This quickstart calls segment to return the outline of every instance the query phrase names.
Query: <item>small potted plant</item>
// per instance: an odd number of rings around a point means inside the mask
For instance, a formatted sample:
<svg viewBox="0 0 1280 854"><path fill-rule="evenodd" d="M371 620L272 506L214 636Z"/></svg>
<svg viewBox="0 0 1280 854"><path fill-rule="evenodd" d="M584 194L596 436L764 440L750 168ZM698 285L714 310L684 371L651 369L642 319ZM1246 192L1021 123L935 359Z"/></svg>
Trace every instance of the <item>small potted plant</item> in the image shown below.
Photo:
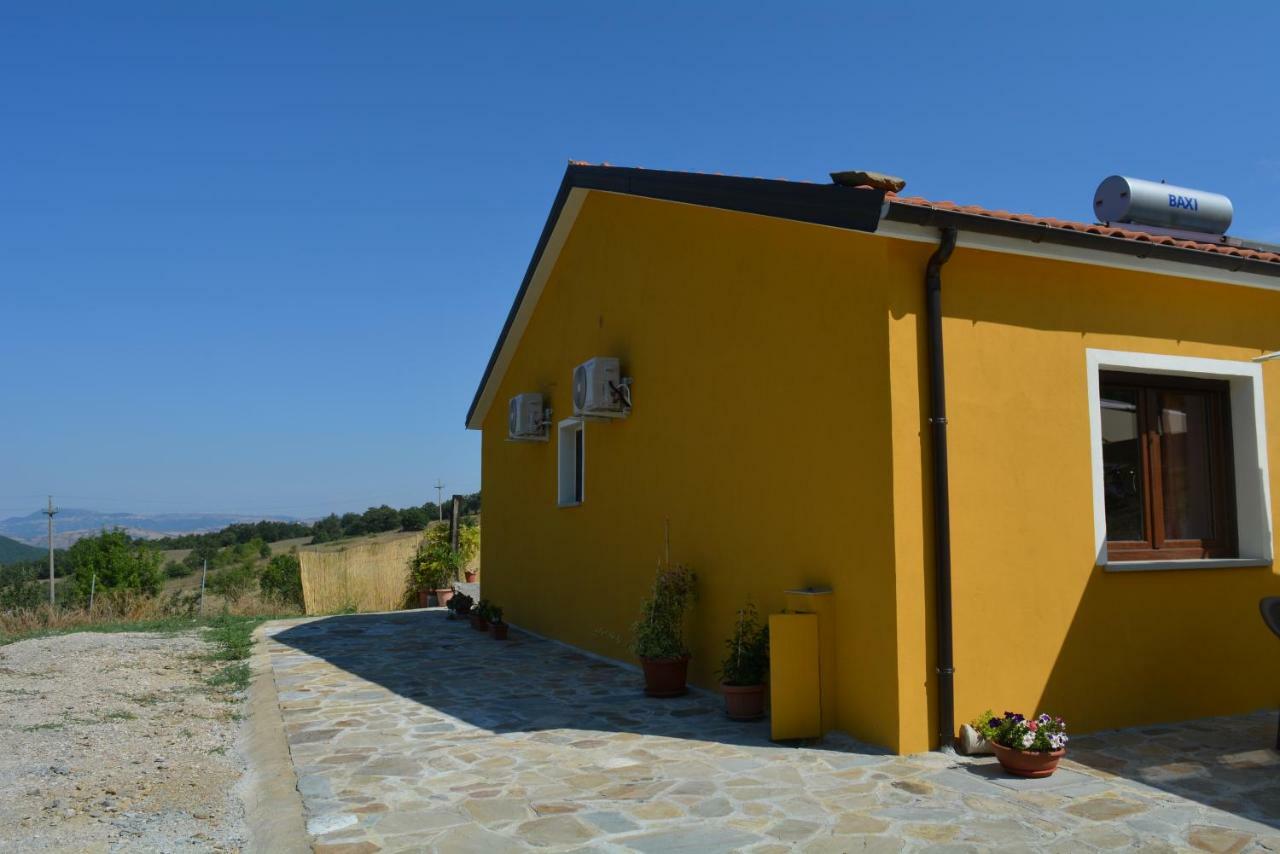
<svg viewBox="0 0 1280 854"><path fill-rule="evenodd" d="M489 617L491 606L487 599L481 599L476 604L471 614L471 625L473 629L484 632L488 630L489 626Z"/></svg>
<svg viewBox="0 0 1280 854"><path fill-rule="evenodd" d="M434 589L437 605L447 607L455 593L451 584L453 574L449 567L445 566L436 568L433 575Z"/></svg>
<svg viewBox="0 0 1280 854"><path fill-rule="evenodd" d="M668 528L663 561L659 564L651 595L642 605L641 617L633 626L633 651L641 661L645 682L645 693L652 697L675 697L687 693L687 672L690 655L684 635L684 624L686 613L694 597L696 575L684 566L671 564L669 558L669 532Z"/></svg>
<svg viewBox="0 0 1280 854"><path fill-rule="evenodd" d="M468 617L472 610L474 603L472 597L462 593L458 593L450 600L449 604L454 618Z"/></svg>
<svg viewBox="0 0 1280 854"><path fill-rule="evenodd" d="M475 583L478 576L477 570L468 569L463 570L466 583Z"/></svg>
<svg viewBox="0 0 1280 854"><path fill-rule="evenodd" d="M765 682L769 665L768 627L760 622L755 606L749 603L740 609L733 636L726 641L727 654L721 665L721 689L724 696L727 717L736 720L754 720L764 716L765 694Z"/></svg>
<svg viewBox="0 0 1280 854"><path fill-rule="evenodd" d="M1016 776L1032 778L1043 778L1051 775L1064 755L1067 738L1065 720L1044 713L1029 719L1020 714L1006 711L1003 717L997 717L989 711L972 724L989 744L1005 771Z"/></svg>
<svg viewBox="0 0 1280 854"><path fill-rule="evenodd" d="M489 631L492 638L496 640L506 640L508 636L508 627L503 618L503 610L500 606L491 605L487 616L489 621Z"/></svg>

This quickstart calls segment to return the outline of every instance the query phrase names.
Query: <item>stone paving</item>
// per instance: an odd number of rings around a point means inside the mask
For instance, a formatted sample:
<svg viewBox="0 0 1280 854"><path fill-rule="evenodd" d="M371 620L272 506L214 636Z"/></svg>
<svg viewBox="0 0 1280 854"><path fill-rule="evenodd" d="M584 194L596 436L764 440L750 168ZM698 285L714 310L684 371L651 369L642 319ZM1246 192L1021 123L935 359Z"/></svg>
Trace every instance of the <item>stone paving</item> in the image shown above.
<svg viewBox="0 0 1280 854"><path fill-rule="evenodd" d="M1275 718L1264 714L1110 732L1072 740L1069 760L1047 781L1018 781L1001 774L993 759L924 754L897 758L838 735L801 748L771 744L766 723L740 724L724 719L718 698L697 692L671 701L644 698L636 672L512 630L509 642L494 641L435 609L383 615L357 615L272 625L267 638L287 736L317 853L388 851L499 852L517 851L764 852L1116 850L1280 851L1280 756L1273 749Z"/></svg>

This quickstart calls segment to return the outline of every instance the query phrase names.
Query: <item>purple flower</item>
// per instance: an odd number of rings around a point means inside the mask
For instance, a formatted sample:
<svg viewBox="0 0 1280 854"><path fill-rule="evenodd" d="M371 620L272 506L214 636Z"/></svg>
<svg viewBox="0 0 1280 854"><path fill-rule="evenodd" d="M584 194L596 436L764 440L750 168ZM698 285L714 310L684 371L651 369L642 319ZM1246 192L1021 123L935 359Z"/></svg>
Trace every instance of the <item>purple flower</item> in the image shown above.
<svg viewBox="0 0 1280 854"><path fill-rule="evenodd" d="M992 717L988 722L988 726L992 728L996 728L1000 726L1002 720Z"/></svg>

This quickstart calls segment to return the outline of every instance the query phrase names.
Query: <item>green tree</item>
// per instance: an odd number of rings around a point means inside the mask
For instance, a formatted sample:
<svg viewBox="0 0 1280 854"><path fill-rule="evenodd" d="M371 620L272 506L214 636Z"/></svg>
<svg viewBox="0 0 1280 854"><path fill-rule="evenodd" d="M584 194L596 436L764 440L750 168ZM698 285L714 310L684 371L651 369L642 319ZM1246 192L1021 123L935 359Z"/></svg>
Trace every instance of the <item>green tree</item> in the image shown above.
<svg viewBox="0 0 1280 854"><path fill-rule="evenodd" d="M425 511L419 507L409 507L399 511L401 529L405 531L419 531L424 529L427 525L429 520Z"/></svg>
<svg viewBox="0 0 1280 854"><path fill-rule="evenodd" d="M258 574L252 562L243 562L221 569L208 580L208 588L211 592L223 596L230 605L234 606L246 595L250 592L258 578Z"/></svg>
<svg viewBox="0 0 1280 854"><path fill-rule="evenodd" d="M360 535L367 532L364 523L363 517L359 514L352 512L343 514L341 520L342 536L347 537Z"/></svg>
<svg viewBox="0 0 1280 854"><path fill-rule="evenodd" d="M259 586L263 595L281 602L303 607L303 594L300 570L300 562L297 555L292 553L275 555L263 570L259 578Z"/></svg>
<svg viewBox="0 0 1280 854"><path fill-rule="evenodd" d="M344 532L342 522L336 514L331 514L319 520L312 526L314 543L321 543L330 541L340 538Z"/></svg>
<svg viewBox="0 0 1280 854"><path fill-rule="evenodd" d="M114 529L93 537L81 538L67 551L75 566L72 584L78 598L87 600L96 575L96 590L105 592L130 590L152 595L158 593L162 582L161 557L159 551L146 544L133 541L124 530Z"/></svg>
<svg viewBox="0 0 1280 854"><path fill-rule="evenodd" d="M371 533L398 530L400 526L400 516L399 511L385 504L378 507L371 507L363 515L363 521L366 532Z"/></svg>
<svg viewBox="0 0 1280 854"><path fill-rule="evenodd" d="M270 546L267 542L261 540L258 550L260 558L265 559L270 558L272 554Z"/></svg>

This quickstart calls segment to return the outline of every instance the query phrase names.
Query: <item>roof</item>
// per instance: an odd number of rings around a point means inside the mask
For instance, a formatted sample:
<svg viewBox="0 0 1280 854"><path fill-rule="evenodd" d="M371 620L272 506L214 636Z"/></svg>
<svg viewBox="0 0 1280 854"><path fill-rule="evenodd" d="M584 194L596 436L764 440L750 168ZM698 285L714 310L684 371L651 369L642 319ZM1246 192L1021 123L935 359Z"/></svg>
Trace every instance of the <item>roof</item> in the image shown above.
<svg viewBox="0 0 1280 854"><path fill-rule="evenodd" d="M975 205L962 205L949 201L932 201L916 196L905 197L890 193L886 197L892 206L911 206L938 211L946 211L1087 234L1117 238L1142 243L1181 248L1270 263L1280 264L1280 253L1269 252L1221 244L1194 241L1117 226L1082 222L985 208Z"/></svg>
<svg viewBox="0 0 1280 854"><path fill-rule="evenodd" d="M571 220L577 209L572 203L577 191L601 191L724 209L846 229L876 232L884 221L943 228L1105 252L1217 270L1229 274L1241 273L1280 280L1280 254L1235 246L1200 242L1108 225L1093 224L893 194L878 189L782 179L753 178L694 172L679 172L570 161L532 257L467 414L467 426L477 428L492 395L491 382L499 379L541 290L535 277L549 246L554 259L560 245L552 240L568 205Z"/></svg>

